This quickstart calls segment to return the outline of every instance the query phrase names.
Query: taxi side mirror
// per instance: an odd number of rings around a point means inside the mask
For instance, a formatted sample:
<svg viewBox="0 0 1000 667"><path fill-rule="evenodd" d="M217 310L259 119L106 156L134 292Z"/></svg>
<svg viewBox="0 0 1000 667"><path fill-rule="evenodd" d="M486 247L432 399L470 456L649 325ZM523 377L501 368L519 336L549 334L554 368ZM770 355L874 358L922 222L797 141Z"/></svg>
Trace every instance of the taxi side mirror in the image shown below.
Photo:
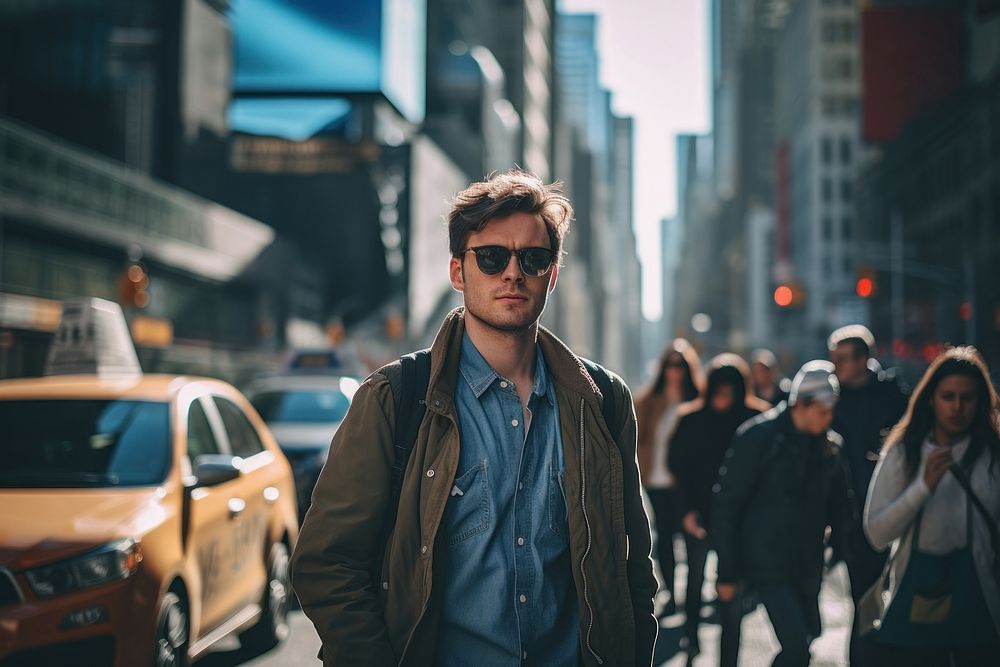
<svg viewBox="0 0 1000 667"><path fill-rule="evenodd" d="M241 471L239 466L240 458L224 455L202 455L195 460L194 477L190 486L195 487L212 487L239 478Z"/></svg>

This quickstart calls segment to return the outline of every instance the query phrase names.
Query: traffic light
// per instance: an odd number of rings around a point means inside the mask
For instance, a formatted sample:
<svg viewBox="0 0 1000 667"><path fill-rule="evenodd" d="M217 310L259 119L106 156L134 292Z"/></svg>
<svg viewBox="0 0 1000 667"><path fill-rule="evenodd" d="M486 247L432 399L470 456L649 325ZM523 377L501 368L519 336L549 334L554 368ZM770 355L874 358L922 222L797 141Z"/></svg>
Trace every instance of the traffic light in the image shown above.
<svg viewBox="0 0 1000 667"><path fill-rule="evenodd" d="M865 299L871 298L875 296L877 289L876 273L871 268L867 267L861 267L857 273L857 278L855 286L855 291L858 296Z"/></svg>
<svg viewBox="0 0 1000 667"><path fill-rule="evenodd" d="M800 307L804 302L805 296L804 291L800 284L795 281L787 281L777 285L773 294L773 299L776 305L781 308Z"/></svg>
<svg viewBox="0 0 1000 667"><path fill-rule="evenodd" d="M874 293L874 282L871 278L865 277L857 279L856 286L856 292L859 297L866 298L871 298Z"/></svg>
<svg viewBox="0 0 1000 667"><path fill-rule="evenodd" d="M775 303L780 307L787 307L791 305L793 301L794 295L792 288L788 285L782 284L775 289L774 298Z"/></svg>
<svg viewBox="0 0 1000 667"><path fill-rule="evenodd" d="M119 278L118 285L118 301L124 307L145 308L149 302L149 295L148 291L149 283L148 275L143 267L137 263L131 263Z"/></svg>

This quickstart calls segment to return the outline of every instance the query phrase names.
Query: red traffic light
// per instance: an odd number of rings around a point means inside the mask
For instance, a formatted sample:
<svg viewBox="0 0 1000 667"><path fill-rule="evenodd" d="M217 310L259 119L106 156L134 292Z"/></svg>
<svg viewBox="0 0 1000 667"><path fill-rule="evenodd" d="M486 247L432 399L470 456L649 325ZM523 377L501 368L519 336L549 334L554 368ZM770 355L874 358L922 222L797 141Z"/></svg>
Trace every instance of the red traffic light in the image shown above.
<svg viewBox="0 0 1000 667"><path fill-rule="evenodd" d="M775 290L773 295L774 301L779 307L788 307L793 303L794 297L794 293L791 287L783 284L778 286Z"/></svg>
<svg viewBox="0 0 1000 667"><path fill-rule="evenodd" d="M874 281L868 277L860 277L856 283L856 292L859 297L865 298L869 298L874 295L875 286Z"/></svg>

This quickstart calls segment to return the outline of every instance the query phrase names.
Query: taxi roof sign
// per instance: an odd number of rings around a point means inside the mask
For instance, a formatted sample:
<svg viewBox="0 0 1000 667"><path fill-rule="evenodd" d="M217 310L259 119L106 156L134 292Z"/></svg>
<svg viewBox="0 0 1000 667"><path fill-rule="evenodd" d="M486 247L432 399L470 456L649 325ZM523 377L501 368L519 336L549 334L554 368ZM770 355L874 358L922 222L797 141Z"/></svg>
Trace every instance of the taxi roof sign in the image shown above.
<svg viewBox="0 0 1000 667"><path fill-rule="evenodd" d="M97 298L79 298L64 301L61 319L48 355L45 371L45 375L87 374L108 375L141 374L141 369L122 309L117 303Z"/></svg>

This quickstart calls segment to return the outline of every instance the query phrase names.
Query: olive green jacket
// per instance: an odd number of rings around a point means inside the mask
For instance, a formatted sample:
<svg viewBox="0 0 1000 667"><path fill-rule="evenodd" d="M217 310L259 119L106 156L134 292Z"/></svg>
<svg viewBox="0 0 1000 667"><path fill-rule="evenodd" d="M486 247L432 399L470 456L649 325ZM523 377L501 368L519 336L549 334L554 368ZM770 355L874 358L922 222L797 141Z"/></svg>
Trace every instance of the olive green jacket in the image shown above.
<svg viewBox="0 0 1000 667"><path fill-rule="evenodd" d="M388 509L393 448L394 402L388 379L378 371L362 384L346 417L333 439L328 460L319 478L292 557L293 585L303 609L321 635L325 665L428 665L433 663L440 617L441 580L448 575L445 558L434 558L447 538L439 529L459 463L460 437L454 399L465 313L459 307L448 315L434 343L425 414L405 472L395 528L383 555L378 553ZM635 454L636 426L629 390L618 376L613 376L615 414L628 414L618 433L612 433L602 414L602 396L579 359L555 336L540 327L538 341L555 385L566 470L565 486L573 576L580 608L581 657L585 665L650 665L657 627L652 611L657 585L651 568L649 523L642 506ZM381 581L371 580L376 558L381 559Z"/></svg>

